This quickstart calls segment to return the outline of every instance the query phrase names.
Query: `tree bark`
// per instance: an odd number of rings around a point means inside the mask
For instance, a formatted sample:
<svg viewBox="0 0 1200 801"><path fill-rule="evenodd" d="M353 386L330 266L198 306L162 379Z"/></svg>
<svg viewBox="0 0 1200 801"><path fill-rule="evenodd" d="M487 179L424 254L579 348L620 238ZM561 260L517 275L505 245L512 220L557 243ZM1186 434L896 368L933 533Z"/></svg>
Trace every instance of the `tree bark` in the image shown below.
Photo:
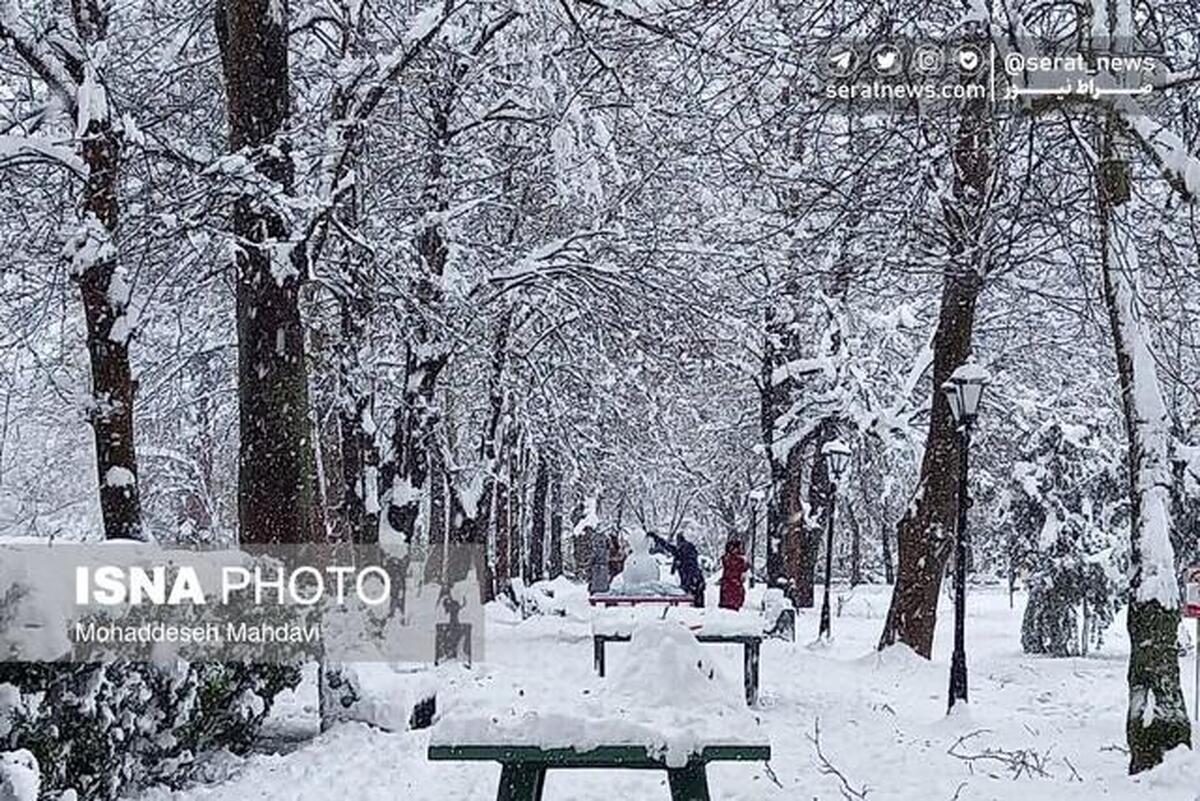
<svg viewBox="0 0 1200 801"><path fill-rule="evenodd" d="M450 542L457 544L475 546L475 551L480 557L476 567L481 596L487 601L493 597L493 572L486 558L487 535L491 525L491 516L496 489L496 477L502 452L498 447L505 405L504 376L507 364L509 336L513 315L510 308L502 314L495 329L492 347L491 372L489 378L489 413L480 441L478 462L459 472L449 484L450 520ZM464 574L459 573L454 580L461 579ZM458 559L458 555L451 553L451 559Z"/></svg>
<svg viewBox="0 0 1200 801"><path fill-rule="evenodd" d="M853 510L853 504L843 504L843 508L846 512L845 517L851 534L849 576L850 587L854 587L862 583L862 552L861 548L862 538L861 526L857 516Z"/></svg>
<svg viewBox="0 0 1200 801"><path fill-rule="evenodd" d="M510 558L509 545L511 537L511 522L509 502L509 480L507 476L502 480L497 482L494 514L495 540L495 558L494 577L496 586L495 591L497 596L501 594L507 586L510 578Z"/></svg>
<svg viewBox="0 0 1200 801"><path fill-rule="evenodd" d="M959 441L950 409L940 387L969 355L976 299L982 282L979 274L969 270L964 273L947 273L944 278L941 313L935 338L932 411L917 491L898 526L899 565L896 582L880 648L902 641L927 658L931 655L941 578L952 549L956 520L958 476Z"/></svg>
<svg viewBox="0 0 1200 801"><path fill-rule="evenodd" d="M102 521L106 539L143 539L134 428L134 399L136 388L129 360L128 345L134 324L129 314L129 288L121 268L117 240L120 217L119 182L123 150L123 134L113 122L110 102L88 103L86 123L81 136L81 156L88 169L80 204L80 224L64 251L72 276L79 287L85 315L91 384L89 419L92 429ZM81 42L90 48L105 40L109 23L108 6L92 0L78 0L71 4L75 28ZM72 76L79 85L79 92L106 94L106 89L89 58L71 66Z"/></svg>
<svg viewBox="0 0 1200 801"><path fill-rule="evenodd" d="M298 298L304 271L303 248L293 248L286 213L260 194L245 194L235 199L231 226L236 243L240 439L238 495L240 534L243 543L302 542L314 536L315 482L304 344ZM288 18L285 0L217 0L215 19L224 75L231 151L244 153L260 176L291 193L294 169L285 132L289 115Z"/></svg>
<svg viewBox="0 0 1200 801"><path fill-rule="evenodd" d="M766 519L766 574L768 587L785 587L787 578L785 544L788 521L785 509L788 505L785 483L786 467L776 455L774 449L778 434L776 427L780 401L778 390L774 382L774 370L777 360L777 313L773 305L768 302L764 315L764 334L759 376L760 410L760 433L770 481L767 500Z"/></svg>
<svg viewBox="0 0 1200 801"><path fill-rule="evenodd" d="M367 294L357 294L344 298L341 311L341 335L339 362L342 396L339 400L339 414L342 460L342 513L352 542L359 544L373 544L378 542L380 504L378 475L380 455L375 437L374 406L374 393L370 371L363 359L363 352L368 346L366 321L370 315L369 302L364 302Z"/></svg>
<svg viewBox="0 0 1200 801"><path fill-rule="evenodd" d="M942 207L949 246L943 280L938 326L933 341L933 378L930 423L916 492L898 526L899 571L879 648L903 642L928 659L931 655L940 585L955 533L958 486L959 441L953 416L941 386L970 354L976 303L988 267L989 195L993 175L991 122L986 98L966 101L960 117L953 154L954 174L951 199Z"/></svg>
<svg viewBox="0 0 1200 801"><path fill-rule="evenodd" d="M114 241L118 226L119 206L117 187L122 138L113 128L110 120L91 120L85 133L82 150L89 171L84 192L83 209L84 223L80 236L87 239L74 253L92 251L99 256L90 262L75 256L74 274L82 296L87 328L86 338L92 382L92 405L90 411L103 523L106 539L143 539L134 430L134 401L135 387L128 355L128 291L118 272L118 251Z"/></svg>
<svg viewBox="0 0 1200 801"><path fill-rule="evenodd" d="M509 575L524 578L523 565L523 538L525 511L524 507L525 475L524 468L527 462L523 438L519 438L521 443L508 455L510 462L510 474L513 478L509 501L511 519L510 564Z"/></svg>
<svg viewBox="0 0 1200 801"><path fill-rule="evenodd" d="M341 509L343 521L353 543L360 544L378 543L379 513L379 450L376 440L375 397L371 359L372 347L369 324L374 311L375 273L372 253L355 241L360 231L360 197L363 123L351 115L352 92L339 85L335 90L333 101L334 130L345 148L344 172L354 177L349 187L341 194L333 211L339 229L350 233L339 242L339 264L346 265L332 283L339 306L340 326L338 349L338 400L342 477ZM342 58L359 58L363 53L361 38L362 15L343 3L338 6L342 18L341 39ZM335 194L337 187L330 186L325 190Z"/></svg>
<svg viewBox="0 0 1200 801"><path fill-rule="evenodd" d="M558 457L554 456L551 460L550 477L550 492L549 579L555 579L563 574L563 545L562 541L563 523L562 467Z"/></svg>
<svg viewBox="0 0 1200 801"><path fill-rule="evenodd" d="M454 93L451 83L448 89L433 91L430 110L430 129L420 205L426 212L415 239L415 247L419 263L413 291L418 308L411 332L411 343L406 352L406 380L393 441L394 456L397 470L388 513L390 524L410 542L415 534L422 500L427 493L430 474L430 452L436 448L436 435L440 420L436 391L438 379L448 360L448 350L437 329L436 313L442 306L441 280L445 270L449 251L443 219L449 205L445 156L450 142L450 116Z"/></svg>
<svg viewBox="0 0 1200 801"><path fill-rule="evenodd" d="M809 482L808 506L811 518L803 520L803 545L802 562L807 589L807 607L814 606L813 592L814 578L818 558L835 500L835 490L823 452L824 446L837 437L837 418L825 418L814 433L813 462Z"/></svg>
<svg viewBox="0 0 1200 801"><path fill-rule="evenodd" d="M882 555L884 566L885 582L889 585L893 585L895 581L895 572L891 544L891 538L888 525L880 525L880 531L882 550Z"/></svg>
<svg viewBox="0 0 1200 801"><path fill-rule="evenodd" d="M530 581L541 581L545 576L544 553L546 530L547 499L549 484L549 472L545 454L539 451L533 491L531 530L529 546Z"/></svg>
<svg viewBox="0 0 1200 801"><path fill-rule="evenodd" d="M808 508L803 500L802 478L804 449L799 445L795 445L789 451L786 462L784 485L785 534L784 539L787 594L796 608L809 608L814 607L815 549L810 541L809 524L806 512Z"/></svg>
<svg viewBox="0 0 1200 801"><path fill-rule="evenodd" d="M1170 536L1170 421L1160 387L1147 324L1137 316L1135 294L1138 265L1128 208L1131 178L1130 165L1122 152L1116 122L1110 115L1103 130L1097 195L1104 294L1110 321L1128 445L1131 544L1130 599L1127 622L1131 646L1128 674L1129 698L1126 729L1130 758L1129 773L1138 773L1161 763L1166 752L1180 745L1191 745L1191 726L1181 686L1178 658L1179 591Z"/></svg>

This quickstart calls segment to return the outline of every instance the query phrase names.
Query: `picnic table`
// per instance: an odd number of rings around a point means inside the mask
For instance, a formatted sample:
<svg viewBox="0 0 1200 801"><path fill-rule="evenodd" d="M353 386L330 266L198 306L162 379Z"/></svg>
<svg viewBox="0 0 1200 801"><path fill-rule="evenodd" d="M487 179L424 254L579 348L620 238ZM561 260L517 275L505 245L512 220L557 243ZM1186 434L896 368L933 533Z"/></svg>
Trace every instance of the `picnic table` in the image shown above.
<svg viewBox="0 0 1200 801"><path fill-rule="evenodd" d="M633 606L653 604L661 604L669 606L691 606L694 602L694 596L686 594L630 594L608 593L597 593L589 596L589 605L608 607Z"/></svg>
<svg viewBox="0 0 1200 801"><path fill-rule="evenodd" d="M752 707L757 705L760 671L760 659L761 645L764 635L743 633L700 633L695 634L697 642L704 643L729 644L740 644L743 648L743 680L746 704ZM593 648L594 666L599 676L605 676L606 666L605 648L608 642L629 642L632 636L628 633L610 632L594 632L593 637Z"/></svg>
<svg viewBox="0 0 1200 801"><path fill-rule="evenodd" d="M771 759L770 745L708 745L693 753L682 766L668 765L664 757L651 754L644 745L603 745L583 751L567 748L550 748L528 745L458 745L442 744L429 746L428 757L431 761L491 761L500 763L502 767L496 801L542 801L546 771L550 769L590 768L631 769L654 769L667 771L671 801L710 801L706 769L708 763L720 761L765 761Z"/></svg>
<svg viewBox="0 0 1200 801"><path fill-rule="evenodd" d="M746 704L752 707L757 706L759 686L761 643L767 636L771 622L764 614L751 610L732 610L716 608L665 608L651 618L633 609L596 610L592 623L594 668L602 678L606 673L606 645L611 642L629 642L634 631L650 619L672 622L687 630L700 644L728 644L741 645L743 652L743 680Z"/></svg>

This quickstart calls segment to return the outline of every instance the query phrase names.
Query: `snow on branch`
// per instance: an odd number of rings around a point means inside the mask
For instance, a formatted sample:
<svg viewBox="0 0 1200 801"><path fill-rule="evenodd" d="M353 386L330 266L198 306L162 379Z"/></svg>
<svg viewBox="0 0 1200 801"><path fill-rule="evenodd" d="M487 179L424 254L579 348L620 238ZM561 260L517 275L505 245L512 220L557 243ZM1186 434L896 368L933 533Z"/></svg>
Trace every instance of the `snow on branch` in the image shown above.
<svg viewBox="0 0 1200 801"><path fill-rule="evenodd" d="M839 783L839 790L844 799L848 801L866 801L869 791L868 786L863 785L859 788L854 787L844 773L827 758L822 749L820 738L820 721L818 717L814 722L814 731L812 735L805 735L815 750L821 774L835 778Z"/></svg>
<svg viewBox="0 0 1200 801"><path fill-rule="evenodd" d="M1164 609L1174 608L1180 600L1174 569L1174 553L1170 537L1170 469L1169 465L1170 419L1160 386L1150 330L1138 314L1135 288L1140 269L1135 243L1127 227L1113 224L1108 233L1109 241L1104 268L1114 297L1113 322L1121 353L1129 359L1130 380L1127 413L1136 434L1137 450L1130 468L1139 500L1136 546L1141 556L1136 560L1135 599L1141 602L1155 601Z"/></svg>
<svg viewBox="0 0 1200 801"><path fill-rule="evenodd" d="M87 174L87 168L74 149L53 143L44 138L9 135L0 135L0 165L10 162L19 162L25 160L46 162L63 167L82 177Z"/></svg>
<svg viewBox="0 0 1200 801"><path fill-rule="evenodd" d="M12 0L0 0L0 41L7 42L29 66L67 105L74 113L77 101L77 83L61 59L47 49L32 30L21 20L19 11Z"/></svg>
<svg viewBox="0 0 1200 801"><path fill-rule="evenodd" d="M319 204L312 215L304 236L306 264L312 265L317 262L325 243L332 212L353 187L353 181L347 178L352 154L358 145L363 125L376 109L390 87L394 86L398 78L439 35L463 4L451 2L432 2L413 15L400 44L389 53L377 59L343 62L350 67L341 81L340 92L348 100L336 110L327 135L327 147L322 157L317 194ZM486 29L480 41L485 44L519 15L510 11Z"/></svg>
<svg viewBox="0 0 1200 801"><path fill-rule="evenodd" d="M1124 120L1126 128L1149 158L1154 162L1170 185L1190 202L1196 202L1200 195L1200 159L1190 154L1181 138L1144 114L1129 115Z"/></svg>
<svg viewBox="0 0 1200 801"><path fill-rule="evenodd" d="M534 249L511 268L493 273L488 282L505 292L539 283L543 281L568 278L599 286L616 284L624 271L618 268L605 267L599 263L594 242L619 234L615 229L596 229L575 232L565 237L553 240Z"/></svg>
<svg viewBox="0 0 1200 801"><path fill-rule="evenodd" d="M996 776L989 768L1003 770L1012 780L1034 776L1044 778L1052 777L1047 768L1049 760L1049 751L1038 751L1031 748L1021 748L1010 750L997 747L987 747L978 752L969 752L963 749L967 742L989 732L985 729L980 729L968 733L958 738L947 750L947 754L967 764L970 771L974 773L977 766L987 766L982 768L988 776Z"/></svg>
<svg viewBox="0 0 1200 801"><path fill-rule="evenodd" d="M776 386L786 385L790 380L818 374L833 375L834 367L829 357L798 358L777 366L772 370L772 383Z"/></svg>

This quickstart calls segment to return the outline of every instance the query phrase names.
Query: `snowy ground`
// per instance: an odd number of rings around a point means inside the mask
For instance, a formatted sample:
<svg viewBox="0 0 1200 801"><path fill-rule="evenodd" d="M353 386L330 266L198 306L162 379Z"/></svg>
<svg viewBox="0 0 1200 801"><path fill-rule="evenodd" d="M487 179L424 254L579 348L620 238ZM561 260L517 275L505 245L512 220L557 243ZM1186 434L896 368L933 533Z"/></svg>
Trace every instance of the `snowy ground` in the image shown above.
<svg viewBox="0 0 1200 801"><path fill-rule="evenodd" d="M971 595L968 634L971 701L967 714L945 717L952 610L944 598L934 658L930 663L898 648L879 655L873 650L887 605L888 587L858 587L834 621L834 641L827 650L807 647L816 633L817 615L810 609L801 615L796 645L774 641L764 644L760 717L774 751L769 767L754 763L713 765L709 772L714 799L936 799L968 801L1092 800L1167 801L1200 799L1200 759L1181 749L1164 766L1134 779L1127 778L1124 745L1126 643L1123 620L1118 620L1103 650L1085 659L1030 658L1019 651L1019 628L1023 599L1011 610L1004 592L980 588ZM336 794L364 801L471 801L495 798L498 767L486 764L428 763L424 757L429 731L387 733L359 724L341 725L287 753L226 760L219 768L220 781L175 793L157 789L142 795L144 801L167 799L238 801L251 798L324 801ZM544 697L548 704L593 685L589 623L548 617L507 623L496 617L488 633L487 663L463 678L467 685L519 687L527 698ZM572 771L549 772L545 798L578 801L668 799L664 776L654 772ZM740 652L736 647L708 646L726 675L740 682ZM284 702L291 735L311 704L298 697ZM610 673L631 656L628 645L609 647ZM1192 663L1182 664L1190 703ZM822 762L812 738L819 724Z"/></svg>

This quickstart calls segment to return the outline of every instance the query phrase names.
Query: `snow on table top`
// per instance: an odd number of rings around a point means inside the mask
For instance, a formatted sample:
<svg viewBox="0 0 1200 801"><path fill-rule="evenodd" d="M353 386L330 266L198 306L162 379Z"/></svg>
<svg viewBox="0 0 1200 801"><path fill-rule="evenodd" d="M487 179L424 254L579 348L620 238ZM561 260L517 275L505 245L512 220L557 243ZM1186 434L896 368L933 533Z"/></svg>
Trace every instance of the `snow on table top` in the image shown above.
<svg viewBox="0 0 1200 801"><path fill-rule="evenodd" d="M758 610L735 610L718 608L671 607L597 608L593 617L593 634L613 636L628 636L640 625L652 620L663 621L678 624L698 635L715 636L762 636L772 623Z"/></svg>
<svg viewBox="0 0 1200 801"><path fill-rule="evenodd" d="M757 717L740 704L741 696L707 658L704 650L688 630L674 622L648 621L632 631L631 651L638 657L626 660L609 680L596 680L584 687L555 684L550 677L541 686L480 687L475 696L461 696L432 729L431 745L479 746L484 745L531 746L547 749L567 748L583 752L602 746L641 746L673 768L686 764L689 756L715 745L766 745Z"/></svg>
<svg viewBox="0 0 1200 801"><path fill-rule="evenodd" d="M627 585L615 580L608 591L596 594L592 597L615 597L664 596L678 597L682 599L693 598L692 594L684 590L677 584L659 580Z"/></svg>

